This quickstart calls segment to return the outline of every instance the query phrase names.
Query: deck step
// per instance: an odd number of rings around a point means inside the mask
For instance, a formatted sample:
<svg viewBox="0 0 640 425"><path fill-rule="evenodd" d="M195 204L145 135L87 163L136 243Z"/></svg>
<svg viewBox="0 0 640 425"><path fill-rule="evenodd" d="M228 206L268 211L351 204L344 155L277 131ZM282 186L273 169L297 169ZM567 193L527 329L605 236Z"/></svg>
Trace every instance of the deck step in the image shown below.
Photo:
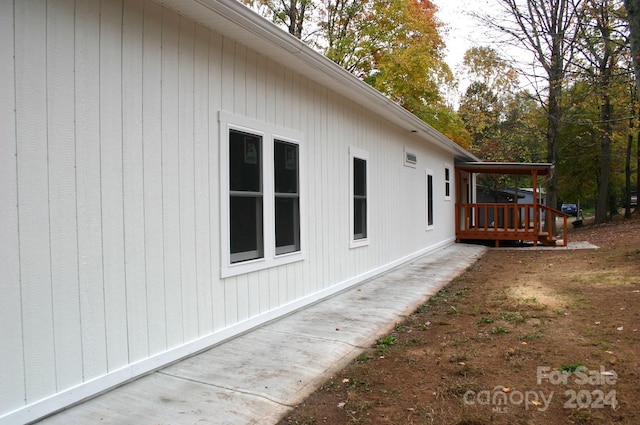
<svg viewBox="0 0 640 425"><path fill-rule="evenodd" d="M551 235L550 236L548 232L540 232L538 236L538 238L539 242L546 246L556 246L557 239Z"/></svg>

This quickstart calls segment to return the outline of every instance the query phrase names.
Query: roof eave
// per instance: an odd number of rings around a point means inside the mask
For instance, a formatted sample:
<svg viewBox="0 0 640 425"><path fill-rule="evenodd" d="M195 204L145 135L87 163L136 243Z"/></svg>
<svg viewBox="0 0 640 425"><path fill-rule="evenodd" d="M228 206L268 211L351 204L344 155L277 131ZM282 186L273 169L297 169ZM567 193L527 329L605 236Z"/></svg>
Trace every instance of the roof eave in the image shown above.
<svg viewBox="0 0 640 425"><path fill-rule="evenodd" d="M553 163L532 163L510 162L483 162L456 162L456 168L460 170L476 173L493 174L526 175L531 175L535 171L537 175L547 175L552 173L554 169Z"/></svg>

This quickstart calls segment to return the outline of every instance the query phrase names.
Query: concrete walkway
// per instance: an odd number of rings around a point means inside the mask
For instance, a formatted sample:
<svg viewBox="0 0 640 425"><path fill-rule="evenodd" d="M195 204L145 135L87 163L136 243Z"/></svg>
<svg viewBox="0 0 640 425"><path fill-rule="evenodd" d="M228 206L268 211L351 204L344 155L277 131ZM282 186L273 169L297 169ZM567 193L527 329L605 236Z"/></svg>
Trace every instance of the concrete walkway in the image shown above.
<svg viewBox="0 0 640 425"><path fill-rule="evenodd" d="M256 424L267 425L276 423L294 406L302 402L320 385L383 335L389 332L395 324L411 313L432 294L447 284L481 256L487 249L481 246L454 244L366 282L361 285L221 344L202 353L129 383L39 422L43 425L107 424L158 425L214 424L233 425Z"/></svg>

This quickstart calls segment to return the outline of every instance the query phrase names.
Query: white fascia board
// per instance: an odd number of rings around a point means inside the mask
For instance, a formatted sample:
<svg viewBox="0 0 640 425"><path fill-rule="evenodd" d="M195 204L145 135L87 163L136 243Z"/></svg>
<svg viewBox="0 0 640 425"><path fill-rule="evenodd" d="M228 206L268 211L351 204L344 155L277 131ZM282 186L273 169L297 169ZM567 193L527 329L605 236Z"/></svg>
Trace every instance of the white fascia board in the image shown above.
<svg viewBox="0 0 640 425"><path fill-rule="evenodd" d="M325 87L346 97L365 108L387 119L427 143L436 145L457 157L467 160L480 161L475 156L450 140L423 121L341 67L253 11L237 0L154 0L160 4L210 29L236 41L297 72Z"/></svg>

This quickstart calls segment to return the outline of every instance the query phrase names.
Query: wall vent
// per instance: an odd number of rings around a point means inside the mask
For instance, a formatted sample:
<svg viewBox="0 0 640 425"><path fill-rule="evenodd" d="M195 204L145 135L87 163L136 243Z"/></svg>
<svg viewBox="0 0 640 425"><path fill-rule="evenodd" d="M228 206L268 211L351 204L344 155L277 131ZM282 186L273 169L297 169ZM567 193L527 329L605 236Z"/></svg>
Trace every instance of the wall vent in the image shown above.
<svg viewBox="0 0 640 425"><path fill-rule="evenodd" d="M404 153L404 165L410 167L415 168L417 163L417 154L414 152L405 148Z"/></svg>

